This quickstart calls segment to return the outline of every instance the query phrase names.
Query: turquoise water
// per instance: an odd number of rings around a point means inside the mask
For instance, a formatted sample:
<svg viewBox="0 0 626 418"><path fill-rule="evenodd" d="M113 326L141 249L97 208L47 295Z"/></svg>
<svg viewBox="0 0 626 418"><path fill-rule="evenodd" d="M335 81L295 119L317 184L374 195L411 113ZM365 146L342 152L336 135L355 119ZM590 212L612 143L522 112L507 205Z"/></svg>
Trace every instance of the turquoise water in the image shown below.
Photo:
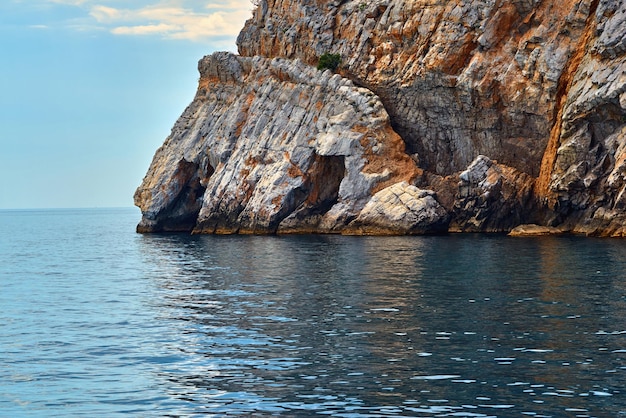
<svg viewBox="0 0 626 418"><path fill-rule="evenodd" d="M291 416L392 417L626 416L626 241L572 237L515 239L497 235L454 235L438 237L343 237L339 236L239 237L134 234L139 213L132 209L96 209L90 210L0 211L0 417L163 416Z"/></svg>

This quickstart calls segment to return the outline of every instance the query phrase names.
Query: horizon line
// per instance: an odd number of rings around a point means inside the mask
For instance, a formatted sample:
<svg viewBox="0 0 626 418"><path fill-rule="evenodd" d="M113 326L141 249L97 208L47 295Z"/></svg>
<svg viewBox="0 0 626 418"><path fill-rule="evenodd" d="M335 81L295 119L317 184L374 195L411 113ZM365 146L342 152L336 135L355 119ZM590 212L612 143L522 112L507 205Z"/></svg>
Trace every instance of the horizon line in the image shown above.
<svg viewBox="0 0 626 418"><path fill-rule="evenodd" d="M55 210L79 210L102 209L135 209L140 210L135 206L88 206L66 207L60 207L36 207L8 208L0 208L0 211L32 211Z"/></svg>

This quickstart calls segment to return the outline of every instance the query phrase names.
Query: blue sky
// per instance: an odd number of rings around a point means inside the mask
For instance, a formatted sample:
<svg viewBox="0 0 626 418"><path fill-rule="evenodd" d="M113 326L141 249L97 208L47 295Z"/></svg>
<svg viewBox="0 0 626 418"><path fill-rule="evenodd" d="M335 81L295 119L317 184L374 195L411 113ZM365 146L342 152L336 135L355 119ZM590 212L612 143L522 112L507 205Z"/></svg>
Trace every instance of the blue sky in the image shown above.
<svg viewBox="0 0 626 418"><path fill-rule="evenodd" d="M251 16L251 0L197 1L193 0L3 0L0 4L0 199L0 209L76 207L109 207L132 206L132 195L144 176L154 152L163 142L177 118L193 98L198 80L197 61L203 56L217 50L236 51L235 39L245 20Z"/></svg>

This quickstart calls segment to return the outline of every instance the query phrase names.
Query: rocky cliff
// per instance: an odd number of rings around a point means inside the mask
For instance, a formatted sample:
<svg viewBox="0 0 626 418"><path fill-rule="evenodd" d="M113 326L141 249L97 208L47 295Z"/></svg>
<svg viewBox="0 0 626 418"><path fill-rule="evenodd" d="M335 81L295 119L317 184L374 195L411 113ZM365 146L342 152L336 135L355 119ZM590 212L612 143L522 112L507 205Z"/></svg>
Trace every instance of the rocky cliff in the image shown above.
<svg viewBox="0 0 626 418"><path fill-rule="evenodd" d="M207 233L285 233L310 232L367 234L416 234L449 231L508 231L521 224L534 223L574 232L622 236L626 231L626 5L622 0L520 0L507 2L492 0L363 0L357 1L262 0L238 37L239 55L217 53L201 59L199 90L156 155L134 200L144 213L138 231L191 231ZM342 60L336 74L314 68L324 53L340 54Z"/></svg>

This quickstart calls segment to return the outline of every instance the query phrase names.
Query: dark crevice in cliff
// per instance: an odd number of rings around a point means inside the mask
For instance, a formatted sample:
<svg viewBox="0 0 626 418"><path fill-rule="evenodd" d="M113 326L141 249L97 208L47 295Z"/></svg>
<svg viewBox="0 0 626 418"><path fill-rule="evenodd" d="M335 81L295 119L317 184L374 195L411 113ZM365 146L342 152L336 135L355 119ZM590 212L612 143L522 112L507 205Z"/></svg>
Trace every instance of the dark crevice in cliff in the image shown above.
<svg viewBox="0 0 626 418"><path fill-rule="evenodd" d="M180 190L177 196L164 211L163 210L155 220L155 224L150 232L191 232L195 226L202 203L205 188L202 184L199 165L182 159L179 163L174 177L179 186ZM208 178L213 172L213 168L209 164L205 170Z"/></svg>
<svg viewBox="0 0 626 418"><path fill-rule="evenodd" d="M303 196L286 219L281 219L280 232L307 232L309 228L316 227L322 216L328 212L338 201L340 185L345 176L345 156L324 156L315 154L311 166L307 172L300 196Z"/></svg>
<svg viewBox="0 0 626 418"><path fill-rule="evenodd" d="M309 194L304 204L311 208L311 214L324 214L337 202L340 185L345 175L345 156L323 156L316 154L311 168L309 172L314 174L308 176L307 181L310 189Z"/></svg>

